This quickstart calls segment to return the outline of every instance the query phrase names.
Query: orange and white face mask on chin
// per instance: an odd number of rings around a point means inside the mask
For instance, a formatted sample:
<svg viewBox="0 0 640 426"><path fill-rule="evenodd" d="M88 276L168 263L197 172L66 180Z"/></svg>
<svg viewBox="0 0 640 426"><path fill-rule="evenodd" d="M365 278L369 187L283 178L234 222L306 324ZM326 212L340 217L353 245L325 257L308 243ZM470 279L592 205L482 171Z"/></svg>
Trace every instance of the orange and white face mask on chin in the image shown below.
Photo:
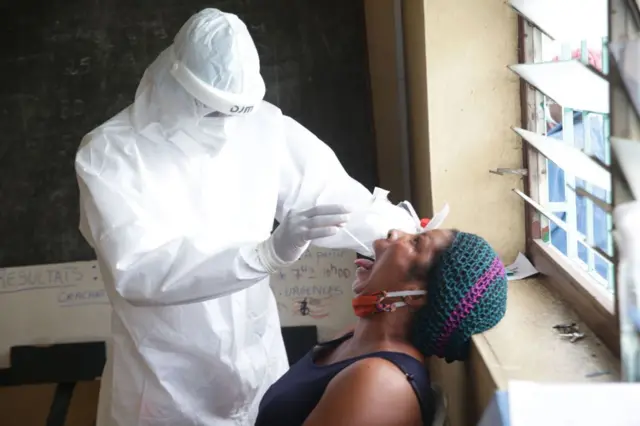
<svg viewBox="0 0 640 426"><path fill-rule="evenodd" d="M355 297L352 301L352 305L355 315L361 318L369 316L376 313L389 312L393 312L398 308L408 306L407 298L413 296L424 296L427 292L424 290L409 290L405 291L400 291L388 292L384 291L366 295L360 295ZM388 303L384 303L385 299L394 298L399 297L403 299L400 301Z"/></svg>

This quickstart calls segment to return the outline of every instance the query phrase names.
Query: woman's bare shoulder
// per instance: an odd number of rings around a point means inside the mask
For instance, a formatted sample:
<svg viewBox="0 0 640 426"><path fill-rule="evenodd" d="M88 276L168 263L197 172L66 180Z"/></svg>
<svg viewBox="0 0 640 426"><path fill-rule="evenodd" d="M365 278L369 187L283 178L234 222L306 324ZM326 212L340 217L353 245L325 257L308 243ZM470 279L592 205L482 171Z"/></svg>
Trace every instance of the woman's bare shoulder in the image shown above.
<svg viewBox="0 0 640 426"><path fill-rule="evenodd" d="M419 404L414 392L402 371L385 359L373 357L363 359L352 364L343 370L331 380L321 400L305 423L305 426L314 426L323 424L378 425L410 425L419 424L421 417ZM388 409L394 407L393 411Z"/></svg>

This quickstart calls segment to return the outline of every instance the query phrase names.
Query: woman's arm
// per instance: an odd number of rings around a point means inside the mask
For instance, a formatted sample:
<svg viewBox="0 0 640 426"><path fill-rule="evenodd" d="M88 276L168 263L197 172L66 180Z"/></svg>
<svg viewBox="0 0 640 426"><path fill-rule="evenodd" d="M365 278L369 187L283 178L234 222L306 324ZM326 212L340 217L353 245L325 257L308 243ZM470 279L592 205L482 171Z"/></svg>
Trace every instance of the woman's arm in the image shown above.
<svg viewBox="0 0 640 426"><path fill-rule="evenodd" d="M320 401L302 426L410 426L421 425L421 416L419 404L413 389L403 373L395 365L381 358L368 358L357 362L342 371L331 380Z"/></svg>

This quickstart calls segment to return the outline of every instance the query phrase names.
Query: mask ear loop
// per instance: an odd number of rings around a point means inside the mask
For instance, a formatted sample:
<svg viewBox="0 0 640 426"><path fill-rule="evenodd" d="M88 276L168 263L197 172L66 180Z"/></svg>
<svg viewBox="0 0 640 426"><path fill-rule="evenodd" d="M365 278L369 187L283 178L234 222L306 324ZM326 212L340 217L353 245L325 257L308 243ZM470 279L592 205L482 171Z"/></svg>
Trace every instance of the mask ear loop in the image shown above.
<svg viewBox="0 0 640 426"><path fill-rule="evenodd" d="M388 297L388 292L384 291L382 291L378 296L378 298L375 305L375 308L378 313L385 312L394 312L396 308L395 304L393 303L389 304L387 303L383 303L384 301Z"/></svg>
<svg viewBox="0 0 640 426"><path fill-rule="evenodd" d="M413 310L411 304L407 302L408 298L412 296L422 296L426 295L426 290L406 290L408 291L388 292L383 292L382 296L379 300L378 305L387 307L391 310L384 310L384 312L394 312L398 308L406 306L412 313L417 310ZM382 301L388 297L400 297L402 301L387 304L383 304Z"/></svg>

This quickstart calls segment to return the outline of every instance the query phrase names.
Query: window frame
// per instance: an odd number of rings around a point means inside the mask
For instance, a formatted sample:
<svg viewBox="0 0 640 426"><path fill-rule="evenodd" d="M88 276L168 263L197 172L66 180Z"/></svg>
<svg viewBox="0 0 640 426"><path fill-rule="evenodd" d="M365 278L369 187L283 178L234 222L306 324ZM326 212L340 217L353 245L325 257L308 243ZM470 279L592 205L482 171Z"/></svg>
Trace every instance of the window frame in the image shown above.
<svg viewBox="0 0 640 426"><path fill-rule="evenodd" d="M615 296L610 294L576 263L556 251L543 241L543 232L550 232L550 220L525 202L525 220L526 254L538 271L545 275L544 283L552 291L556 292L574 309L576 313L616 356L620 357L620 337ZM546 183L547 171L546 158L523 140L523 166L529 171L524 179L524 192L535 201L548 200L548 187ZM544 101L544 96L521 78L520 82L521 104L521 127L539 134L546 124L537 107ZM518 16L519 63L532 63L542 51L542 33L521 16ZM614 269L616 259L614 247Z"/></svg>
<svg viewBox="0 0 640 426"><path fill-rule="evenodd" d="M611 136L640 141L640 112L634 108L614 61L611 60L612 67L609 78L611 87L610 92ZM631 38L637 38L640 31L640 3L636 0L609 0L609 41L614 42ZM626 203L634 199L627 185L623 174L617 161L617 157L613 154L611 167L613 207ZM628 292L621 288L625 283L618 279L615 284L616 306L616 312L619 328L628 329L628 318L620 317L619 304L625 301L618 299L618 295ZM621 367L623 380L635 379L627 375L628 362L635 363L635 359L628 359L635 356L634 352L629 352L627 347L629 343L628 337L625 342L621 342L622 349L624 354L621 358ZM618 266L618 254L614 251L614 259L616 263L616 273L619 274Z"/></svg>

